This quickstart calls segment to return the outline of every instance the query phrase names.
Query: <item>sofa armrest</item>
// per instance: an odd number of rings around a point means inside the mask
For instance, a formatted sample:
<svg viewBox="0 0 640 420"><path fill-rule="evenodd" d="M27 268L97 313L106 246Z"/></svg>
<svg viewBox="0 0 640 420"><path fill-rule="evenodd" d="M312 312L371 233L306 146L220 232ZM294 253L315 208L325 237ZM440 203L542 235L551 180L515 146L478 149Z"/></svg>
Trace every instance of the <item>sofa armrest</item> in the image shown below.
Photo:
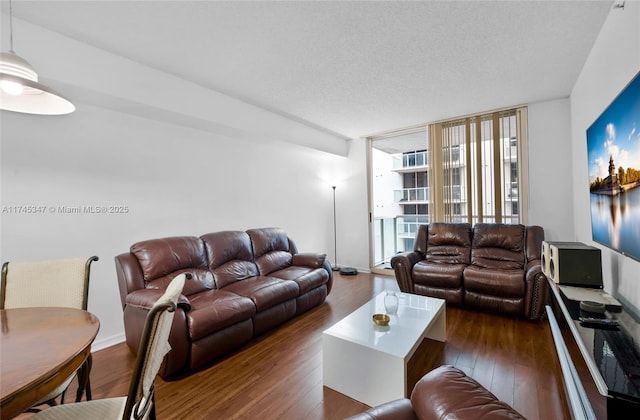
<svg viewBox="0 0 640 420"><path fill-rule="evenodd" d="M327 291L327 295L331 292L333 281L332 269L331 264L326 258L326 254L320 253L310 252L298 253L294 243L290 240L290 245L295 252L292 256L291 265L294 266L301 266L315 269L324 268L328 274Z"/></svg>
<svg viewBox="0 0 640 420"><path fill-rule="evenodd" d="M509 419L514 420L518 419L525 420L523 416L507 404L501 401L474 379L468 376L461 370L452 366L444 365L431 371L421 378L415 386L410 397L415 412L420 419L483 419Z"/></svg>
<svg viewBox="0 0 640 420"><path fill-rule="evenodd" d="M526 267L525 282L526 282L525 315L529 317L529 319L536 320L542 319L545 314L545 305L547 301L548 289L548 283L546 275L542 272L541 260L537 259L529 261Z"/></svg>
<svg viewBox="0 0 640 420"><path fill-rule="evenodd" d="M333 276L331 263L329 261L325 259L324 263L323 264L323 268L327 271L328 275L327 290L327 296L331 291L333 283Z"/></svg>
<svg viewBox="0 0 640 420"><path fill-rule="evenodd" d="M291 264L294 266L301 266L313 268L319 268L323 267L324 262L326 258L326 254L306 252L307 253L303 253L293 254Z"/></svg>
<svg viewBox="0 0 640 420"><path fill-rule="evenodd" d="M166 379L181 373L186 369L189 355L189 345L190 341L186 313L190 308L189 300L181 294L178 301L178 306L174 313L173 321L169 337L170 350L165 357L159 372L160 376ZM137 355L146 319L150 309L153 305L162 295L164 291L160 289L142 289L129 294L126 298L126 302L123 312L123 319L125 326L126 343L133 353Z"/></svg>
<svg viewBox="0 0 640 420"><path fill-rule="evenodd" d="M121 301L124 310L127 295L134 291L144 289L145 287L145 283L143 273L138 261L132 253L126 253L115 256L115 263Z"/></svg>
<svg viewBox="0 0 640 420"><path fill-rule="evenodd" d="M391 264L393 269L394 269L396 280L401 291L407 293L414 293L414 290L412 276L412 269L415 264L425 258L420 252L414 251L405 253L398 254L391 258Z"/></svg>
<svg viewBox="0 0 640 420"><path fill-rule="evenodd" d="M150 309L160 297L164 294L164 290L160 289L142 289L135 291L126 296L125 301L125 306L133 306L145 309ZM181 294L178 299L177 306L187 312L191 309L191 305L189 299L185 296Z"/></svg>
<svg viewBox="0 0 640 420"><path fill-rule="evenodd" d="M385 403L370 409L364 412L348 418L347 420L418 420L411 403L409 399L405 398Z"/></svg>

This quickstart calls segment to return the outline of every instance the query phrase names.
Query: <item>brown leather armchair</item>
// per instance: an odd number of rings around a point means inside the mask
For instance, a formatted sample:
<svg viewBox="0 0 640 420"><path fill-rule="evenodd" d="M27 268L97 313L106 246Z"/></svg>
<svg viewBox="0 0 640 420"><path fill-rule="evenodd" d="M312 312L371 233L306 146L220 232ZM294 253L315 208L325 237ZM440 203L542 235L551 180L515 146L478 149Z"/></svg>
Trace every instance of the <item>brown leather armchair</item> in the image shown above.
<svg viewBox="0 0 640 420"><path fill-rule="evenodd" d="M428 373L417 382L409 398L399 399L372 408L363 413L351 417L346 420L415 420L466 419L472 420L489 418L497 420L502 419L525 419L522 415L507 404L501 401L493 394L472 378L468 377L460 370L452 366L441 366Z"/></svg>
<svg viewBox="0 0 640 420"><path fill-rule="evenodd" d="M463 272L470 262L472 235L471 225L464 223L433 223L420 226L415 239L413 252L397 255L391 261L400 289L405 292L441 298L446 299L448 304L463 305Z"/></svg>
<svg viewBox="0 0 640 420"><path fill-rule="evenodd" d="M434 223L420 226L414 242L414 251L395 255L391 261L400 289L405 292L443 298L451 305L472 307L539 320L543 315L547 292L546 277L542 271L541 260L541 248L545 233L541 227L492 223L479 223L472 228L468 223Z"/></svg>

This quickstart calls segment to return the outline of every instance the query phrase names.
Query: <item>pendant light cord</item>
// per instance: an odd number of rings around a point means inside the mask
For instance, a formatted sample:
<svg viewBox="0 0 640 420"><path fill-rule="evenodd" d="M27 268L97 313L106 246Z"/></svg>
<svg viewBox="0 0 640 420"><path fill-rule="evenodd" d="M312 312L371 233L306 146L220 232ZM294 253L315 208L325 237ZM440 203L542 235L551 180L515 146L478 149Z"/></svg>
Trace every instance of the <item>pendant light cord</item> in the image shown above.
<svg viewBox="0 0 640 420"><path fill-rule="evenodd" d="M13 47L13 32L12 13L12 2L13 1L9 0L9 13L10 21L9 19L10 37L10 49L9 51L14 54L15 54Z"/></svg>

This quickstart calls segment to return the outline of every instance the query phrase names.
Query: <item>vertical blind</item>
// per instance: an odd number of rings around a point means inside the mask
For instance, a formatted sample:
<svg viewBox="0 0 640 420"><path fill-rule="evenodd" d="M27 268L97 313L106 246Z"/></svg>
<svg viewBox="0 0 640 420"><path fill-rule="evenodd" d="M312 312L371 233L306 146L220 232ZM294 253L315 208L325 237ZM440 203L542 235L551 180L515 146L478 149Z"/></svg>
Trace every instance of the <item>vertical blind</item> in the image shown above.
<svg viewBox="0 0 640 420"><path fill-rule="evenodd" d="M473 224L479 222L520 223L523 219L523 190L527 187L522 182L522 173L526 127L521 126L527 122L521 117L526 108L522 107L436 123L429 125L430 144L433 149L441 152L433 154L434 183L433 187L434 219L450 222L467 222Z"/></svg>

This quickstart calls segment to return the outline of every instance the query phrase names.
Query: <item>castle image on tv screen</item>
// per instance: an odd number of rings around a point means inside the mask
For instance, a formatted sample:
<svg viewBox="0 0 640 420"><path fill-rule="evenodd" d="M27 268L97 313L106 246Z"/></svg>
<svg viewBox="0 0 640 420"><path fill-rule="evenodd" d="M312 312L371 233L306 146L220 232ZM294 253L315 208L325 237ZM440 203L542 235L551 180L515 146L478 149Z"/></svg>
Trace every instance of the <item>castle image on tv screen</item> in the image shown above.
<svg viewBox="0 0 640 420"><path fill-rule="evenodd" d="M640 261L640 72L635 77L587 130L587 147L592 235L593 240Z"/></svg>

